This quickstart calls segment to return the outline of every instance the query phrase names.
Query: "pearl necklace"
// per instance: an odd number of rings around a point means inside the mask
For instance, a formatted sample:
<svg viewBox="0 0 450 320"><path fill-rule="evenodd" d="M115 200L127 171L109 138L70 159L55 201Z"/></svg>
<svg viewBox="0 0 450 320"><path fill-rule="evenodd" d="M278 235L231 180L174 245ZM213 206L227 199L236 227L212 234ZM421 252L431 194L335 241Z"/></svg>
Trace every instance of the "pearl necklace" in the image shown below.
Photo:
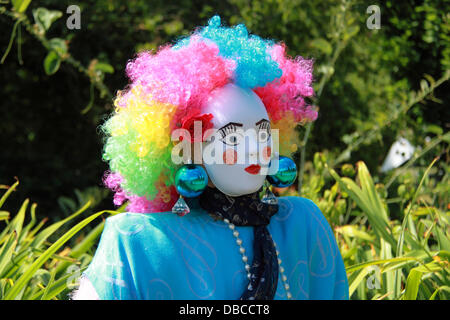
<svg viewBox="0 0 450 320"><path fill-rule="evenodd" d="M236 239L236 243L239 247L239 251L242 256L242 261L243 261L245 265L245 269L247 273L247 278L250 279L251 277L250 269L250 265L248 263L248 258L245 254L245 249L242 245L242 241L239 237L239 232L235 229L235 225L227 219L222 220L227 224L229 228L233 233L233 235ZM278 263L279 267L279 271L281 275L282 282L283 282L286 293L288 299L292 299L292 295L289 290L290 288L289 284L288 284L286 275L284 273L284 269L281 264L282 262L275 242L274 240L274 245L275 245Z"/></svg>

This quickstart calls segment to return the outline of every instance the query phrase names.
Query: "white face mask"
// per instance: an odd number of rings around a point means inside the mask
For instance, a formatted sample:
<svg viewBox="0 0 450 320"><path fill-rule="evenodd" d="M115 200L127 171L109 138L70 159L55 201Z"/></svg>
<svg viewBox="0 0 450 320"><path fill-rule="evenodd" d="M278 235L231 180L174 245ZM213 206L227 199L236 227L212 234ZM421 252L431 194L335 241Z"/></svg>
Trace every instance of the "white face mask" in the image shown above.
<svg viewBox="0 0 450 320"><path fill-rule="evenodd" d="M219 89L215 90L203 109L203 113L209 113L213 115L212 121L215 129L219 130L211 140L203 143L203 162L209 177L214 185L222 192L230 196L239 196L248 194L258 191L264 183L270 158L272 143L269 117L264 105L258 96L251 89L243 89L231 83ZM206 149L220 151L219 155L214 154L217 158L224 160L220 163L213 163L205 160Z"/></svg>

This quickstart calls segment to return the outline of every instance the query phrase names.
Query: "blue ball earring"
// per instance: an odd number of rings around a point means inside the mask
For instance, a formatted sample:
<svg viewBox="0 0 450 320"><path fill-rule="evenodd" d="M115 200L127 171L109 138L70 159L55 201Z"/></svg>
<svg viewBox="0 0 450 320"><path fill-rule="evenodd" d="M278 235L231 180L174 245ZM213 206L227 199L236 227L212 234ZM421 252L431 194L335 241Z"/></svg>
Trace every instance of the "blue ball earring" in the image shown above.
<svg viewBox="0 0 450 320"><path fill-rule="evenodd" d="M180 216L183 216L190 212L189 207L183 198L183 197L192 198L199 196L203 192L206 187L208 183L208 176L204 168L199 165L193 164L185 164L176 172L175 179L175 186L180 196L178 200L172 208L172 212Z"/></svg>
<svg viewBox="0 0 450 320"><path fill-rule="evenodd" d="M297 176L297 168L295 162L291 159L287 157L283 156L278 156L278 171L272 175L267 175L267 180L274 186L280 188L287 187L293 184Z"/></svg>
<svg viewBox="0 0 450 320"><path fill-rule="evenodd" d="M283 156L276 155L278 163L278 171L275 173L266 177L267 181L275 187L287 187L293 184L297 176L297 168L295 162L291 159L287 157ZM264 195L261 200L263 202L269 204L276 204L278 203L277 199L271 191L269 187L266 182L266 190ZM272 164L272 161L269 165L269 171Z"/></svg>

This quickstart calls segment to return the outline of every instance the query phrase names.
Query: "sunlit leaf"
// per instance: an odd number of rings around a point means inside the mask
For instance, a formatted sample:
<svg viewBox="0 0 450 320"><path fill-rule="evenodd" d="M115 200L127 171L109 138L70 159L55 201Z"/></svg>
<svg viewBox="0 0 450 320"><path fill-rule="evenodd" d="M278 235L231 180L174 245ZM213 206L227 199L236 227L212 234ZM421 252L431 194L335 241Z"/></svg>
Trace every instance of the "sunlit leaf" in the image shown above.
<svg viewBox="0 0 450 320"><path fill-rule="evenodd" d="M13 287L9 291L5 297L5 300L9 300L16 299L18 294L23 290L28 282L37 270L65 243L88 224L96 218L105 212L103 211L96 213L85 219L73 227L61 237L46 250L26 271L17 281Z"/></svg>
<svg viewBox="0 0 450 320"><path fill-rule="evenodd" d="M66 54L68 50L67 44L65 40L60 38L52 38L48 42L51 49L52 50L58 53L60 56Z"/></svg>
<svg viewBox="0 0 450 320"><path fill-rule="evenodd" d="M36 24L41 32L44 33L49 29L52 23L61 17L62 17L62 13L61 11L53 10L49 10L45 8L41 7L38 8L34 10L33 11L33 16Z"/></svg>
<svg viewBox="0 0 450 320"><path fill-rule="evenodd" d="M105 73L114 73L114 68L109 64L107 63L99 62L95 64L95 69L98 70L99 70Z"/></svg>
<svg viewBox="0 0 450 320"><path fill-rule="evenodd" d="M31 0L12 0L12 3L14 8L17 12L21 13L25 12L31 2Z"/></svg>

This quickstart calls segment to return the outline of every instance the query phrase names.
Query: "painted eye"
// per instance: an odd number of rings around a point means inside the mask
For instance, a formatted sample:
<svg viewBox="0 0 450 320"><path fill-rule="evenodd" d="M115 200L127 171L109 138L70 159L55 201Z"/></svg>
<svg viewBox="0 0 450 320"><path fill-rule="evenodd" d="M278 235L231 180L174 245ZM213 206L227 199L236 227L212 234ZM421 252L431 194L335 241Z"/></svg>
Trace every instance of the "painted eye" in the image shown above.
<svg viewBox="0 0 450 320"><path fill-rule="evenodd" d="M270 122L266 120L263 119L257 123L258 127L258 137L259 143L262 143L267 142L271 135L271 129Z"/></svg>
<svg viewBox="0 0 450 320"><path fill-rule="evenodd" d="M270 133L270 129L260 129L258 133L258 141L261 143L267 142L271 135Z"/></svg>
<svg viewBox="0 0 450 320"><path fill-rule="evenodd" d="M231 146L235 146L239 144L241 142L242 136L240 133L236 132L232 133L230 133L225 136L222 138L221 139L222 142L226 144Z"/></svg>

